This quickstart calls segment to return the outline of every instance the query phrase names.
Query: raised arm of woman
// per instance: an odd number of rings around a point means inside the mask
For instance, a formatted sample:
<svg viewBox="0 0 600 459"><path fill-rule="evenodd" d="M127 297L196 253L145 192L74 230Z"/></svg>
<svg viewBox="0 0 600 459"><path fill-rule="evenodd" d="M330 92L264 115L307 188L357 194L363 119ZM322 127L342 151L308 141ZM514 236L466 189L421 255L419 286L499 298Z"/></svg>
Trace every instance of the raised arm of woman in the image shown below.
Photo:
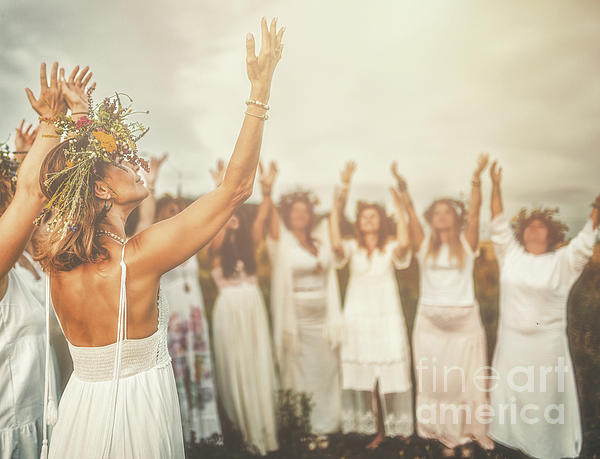
<svg viewBox="0 0 600 459"><path fill-rule="evenodd" d="M151 226L154 222L156 214L156 201L154 193L155 184L159 174L160 167L167 157L166 153L159 157L150 157L150 169L149 173L145 175L144 180L149 192L148 197L139 205L139 219L134 234L137 234Z"/></svg>
<svg viewBox="0 0 600 459"><path fill-rule="evenodd" d="M393 197L396 211L396 245L394 249L394 254L397 260L403 260L410 249L410 238L408 224L405 215L405 209L401 194L395 187L389 187Z"/></svg>
<svg viewBox="0 0 600 459"><path fill-rule="evenodd" d="M247 52L246 64L251 86L250 98L241 130L224 176L223 183L214 190L202 196L176 216L155 224L132 238L133 248L129 253L129 261L139 267L139 271L158 276L176 266L194 254L213 238L238 207L251 196L259 158L267 103L269 99L272 78L275 68L281 57L283 28L276 32L276 22L274 18L269 28L264 18L261 23L262 33L262 44L259 55L255 56L255 44L253 34L248 34L246 42Z"/></svg>
<svg viewBox="0 0 600 459"><path fill-rule="evenodd" d="M48 84L46 64L42 63L40 69L40 94L37 99L29 88L25 90L30 103L41 119L37 135L29 151L20 166L15 194L11 203L0 219L0 277L4 276L11 268L22 252L30 237L34 227L33 222L38 215L46 201L39 184L40 167L48 152L60 142L52 120L56 117L64 114L67 110L66 99L73 113L77 113L81 110L87 111L88 107L77 103L80 98L85 96L85 88L92 74L87 75L87 68L78 74L77 66L68 82L64 80L64 74L61 68L61 80L58 74L58 63L54 62L50 74L50 80Z"/></svg>
<svg viewBox="0 0 600 459"><path fill-rule="evenodd" d="M465 237L474 252L477 250L479 239L479 234L480 210L482 201L481 188L481 174L487 165L489 160L489 155L486 153L481 153L478 158L478 163L473 175L472 181L471 196L468 212L467 223L465 231Z"/></svg>
<svg viewBox="0 0 600 459"><path fill-rule="evenodd" d="M498 166L497 161L494 161L491 166L490 171L490 175L492 183L491 206L491 215L493 220L499 214L503 213L503 205L501 193L502 168Z"/></svg>
<svg viewBox="0 0 600 459"><path fill-rule="evenodd" d="M265 231L265 227L273 217L273 214L275 210L271 195L272 195L272 187L278 171L276 163L273 160L270 164L268 173L264 169L262 163L259 163L259 180L263 198L258 208L257 214L254 220L252 229L253 233L253 238L255 246L259 244L264 239ZM278 235L273 239L278 239ZM268 231L272 231L270 227Z"/></svg>
<svg viewBox="0 0 600 459"><path fill-rule="evenodd" d="M414 251L418 251L424 238L424 232L419 218L413 205L412 200L408 191L406 180L398 173L397 164L394 160L391 167L392 174L397 181L397 185L408 220L408 231L410 240Z"/></svg>
<svg viewBox="0 0 600 459"><path fill-rule="evenodd" d="M340 223L341 225L341 218L340 214L341 210L341 190L337 186L334 192L334 196L330 216L330 226L329 224L331 245L332 250L338 259L343 259L345 255L342 240Z"/></svg>

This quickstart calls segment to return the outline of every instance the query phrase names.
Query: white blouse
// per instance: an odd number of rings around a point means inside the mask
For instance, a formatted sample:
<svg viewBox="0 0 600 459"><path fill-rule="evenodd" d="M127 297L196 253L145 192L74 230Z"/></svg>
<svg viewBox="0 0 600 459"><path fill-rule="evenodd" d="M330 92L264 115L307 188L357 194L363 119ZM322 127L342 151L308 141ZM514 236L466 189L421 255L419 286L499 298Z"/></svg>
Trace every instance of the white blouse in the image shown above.
<svg viewBox="0 0 600 459"><path fill-rule="evenodd" d="M480 251L474 252L461 231L460 238L464 250L463 263L460 267L457 259L450 256L449 244L445 243L441 245L437 257L427 256L430 243L430 231L426 231L420 248L416 255L419 263L420 277L420 303L429 305L446 306L472 306L475 302L473 276L474 261Z"/></svg>

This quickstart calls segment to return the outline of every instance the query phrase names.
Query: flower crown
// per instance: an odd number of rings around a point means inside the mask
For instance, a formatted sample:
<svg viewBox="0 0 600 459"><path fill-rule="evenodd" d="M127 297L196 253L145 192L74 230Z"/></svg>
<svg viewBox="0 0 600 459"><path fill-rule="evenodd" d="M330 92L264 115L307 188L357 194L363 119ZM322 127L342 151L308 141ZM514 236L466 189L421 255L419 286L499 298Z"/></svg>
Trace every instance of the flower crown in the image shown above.
<svg viewBox="0 0 600 459"><path fill-rule="evenodd" d="M281 197L279 203L280 208L285 209L289 209L295 202L300 201L306 202L310 203L314 208L320 203L319 199L313 192L308 190L304 190L299 188L295 191L284 194Z"/></svg>
<svg viewBox="0 0 600 459"><path fill-rule="evenodd" d="M76 121L69 115L60 116L54 119L56 131L64 142L63 151L65 159L65 166L62 170L49 174L44 181L46 191L56 188L49 197L49 201L36 220L36 224L40 223L47 212L54 212L48 223L48 231L59 231L63 237L68 230L75 232L79 229L83 217L88 207L89 182L94 178L100 178L97 173L97 166L102 163L115 164L122 160L141 167L148 172L148 162L138 155L136 142L150 130L138 122L128 120L131 115L150 112L134 112L131 106L133 100L125 94L116 93L93 107L91 95L93 89L88 91L89 107L89 115L84 115ZM126 106L122 101L123 95L129 102Z"/></svg>
<svg viewBox="0 0 600 459"><path fill-rule="evenodd" d="M9 179L13 190L16 184L17 176L17 172L19 164L10 153L10 149L6 143L2 143L0 146L0 177L3 178Z"/></svg>
<svg viewBox="0 0 600 459"><path fill-rule="evenodd" d="M557 218L559 210L558 208L538 208L530 210L523 208L511 220L511 225L516 234L517 238L522 245L523 243L523 233L527 225L533 220L542 220L548 229L551 239L550 246L552 249L564 241L569 226Z"/></svg>
<svg viewBox="0 0 600 459"><path fill-rule="evenodd" d="M466 222L466 216L467 212L465 204L460 200L452 198L439 198L434 201L425 212L424 215L425 219L430 223L433 216L433 212L436 205L442 203L446 204L452 208L456 212L457 218L457 223L458 227L462 229Z"/></svg>

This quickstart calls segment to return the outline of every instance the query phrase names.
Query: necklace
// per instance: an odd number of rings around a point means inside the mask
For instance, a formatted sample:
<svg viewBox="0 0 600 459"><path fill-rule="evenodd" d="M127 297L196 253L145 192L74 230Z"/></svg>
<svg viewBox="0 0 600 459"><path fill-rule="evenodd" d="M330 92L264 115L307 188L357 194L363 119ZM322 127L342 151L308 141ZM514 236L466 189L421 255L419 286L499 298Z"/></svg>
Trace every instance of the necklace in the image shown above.
<svg viewBox="0 0 600 459"><path fill-rule="evenodd" d="M99 230L98 229L97 234L104 235L109 237L117 242L122 245L125 245L126 241L126 239L122 238L116 234L105 230Z"/></svg>

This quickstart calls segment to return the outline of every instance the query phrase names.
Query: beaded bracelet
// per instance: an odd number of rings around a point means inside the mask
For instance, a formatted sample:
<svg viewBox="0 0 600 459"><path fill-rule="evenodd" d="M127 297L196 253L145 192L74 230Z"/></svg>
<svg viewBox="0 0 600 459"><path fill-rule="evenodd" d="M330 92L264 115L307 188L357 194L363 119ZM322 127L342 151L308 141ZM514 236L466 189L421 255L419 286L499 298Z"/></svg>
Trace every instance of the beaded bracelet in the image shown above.
<svg viewBox="0 0 600 459"><path fill-rule="evenodd" d="M255 105L266 110L269 110L270 108L271 107L267 104L265 104L257 100L250 99L250 100L245 101L246 105Z"/></svg>
<svg viewBox="0 0 600 459"><path fill-rule="evenodd" d="M247 111L243 112L247 115L255 117L261 119L265 121L269 119L269 117L266 113L263 115L259 115L251 113Z"/></svg>

